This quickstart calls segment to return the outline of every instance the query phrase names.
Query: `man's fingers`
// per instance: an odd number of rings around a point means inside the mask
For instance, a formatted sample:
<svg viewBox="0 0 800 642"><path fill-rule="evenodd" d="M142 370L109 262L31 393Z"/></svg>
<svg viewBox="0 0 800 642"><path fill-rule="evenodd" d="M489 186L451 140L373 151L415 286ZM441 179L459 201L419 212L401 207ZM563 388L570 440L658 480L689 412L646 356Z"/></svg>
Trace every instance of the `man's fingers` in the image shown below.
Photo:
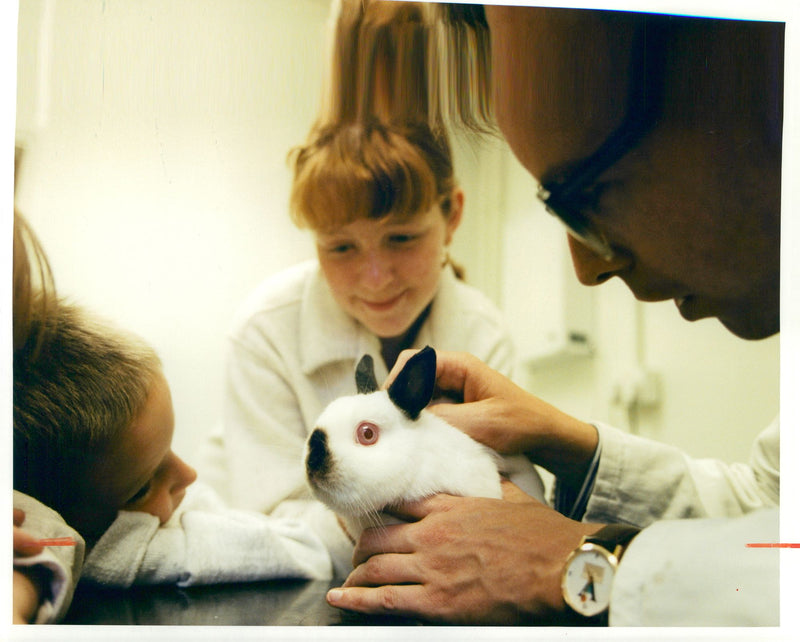
<svg viewBox="0 0 800 642"><path fill-rule="evenodd" d="M331 589L326 596L329 604L335 607L359 612L400 616L415 616L420 614L425 603L424 588L419 585L387 585L376 587L347 587Z"/></svg>
<svg viewBox="0 0 800 642"><path fill-rule="evenodd" d="M501 481L501 487L504 500L515 503L529 503L536 500L528 495L515 484L506 478Z"/></svg>
<svg viewBox="0 0 800 642"><path fill-rule="evenodd" d="M442 403L429 406L428 410L451 425L459 429L480 442L481 433L485 430L487 426L491 426L491 415L487 416L487 411L491 409L491 403L483 401L464 404Z"/></svg>
<svg viewBox="0 0 800 642"><path fill-rule="evenodd" d="M397 375L402 369L410 358L418 352L420 351L416 349L407 349L402 351L398 356L393 367L390 371L382 386L382 389L388 389L389 385L393 382Z"/></svg>
<svg viewBox="0 0 800 642"><path fill-rule="evenodd" d="M487 367L478 358L468 353L450 352L436 350L437 362L436 385L441 392L454 392L459 399L463 399L463 393L471 372L481 367ZM383 384L382 388L386 389L411 357L419 351L410 349L401 352Z"/></svg>
<svg viewBox="0 0 800 642"><path fill-rule="evenodd" d="M422 519L439 507L451 496L446 494L441 493L429 497L414 501L405 502L394 506L387 507L382 511L405 521L418 521Z"/></svg>
<svg viewBox="0 0 800 642"><path fill-rule="evenodd" d="M391 584L398 585L420 583L423 575L416 566L415 559L412 555L398 553L375 554L353 569L343 585L346 588L358 586L367 587L373 587Z"/></svg>
<svg viewBox="0 0 800 642"><path fill-rule="evenodd" d="M356 544L353 555L353 564L356 568L374 555L390 551L397 553L412 553L413 549L406 530L410 526L406 524L394 524L365 529Z"/></svg>

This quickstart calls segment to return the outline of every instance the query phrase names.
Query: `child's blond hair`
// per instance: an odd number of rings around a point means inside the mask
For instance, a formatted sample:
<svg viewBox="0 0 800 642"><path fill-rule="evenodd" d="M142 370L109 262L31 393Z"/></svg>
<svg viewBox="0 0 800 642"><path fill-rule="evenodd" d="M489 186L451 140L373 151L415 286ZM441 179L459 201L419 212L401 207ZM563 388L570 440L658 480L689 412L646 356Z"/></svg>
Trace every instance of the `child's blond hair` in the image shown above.
<svg viewBox="0 0 800 642"><path fill-rule="evenodd" d="M161 371L160 361L154 350L137 336L120 330L75 306L59 300L45 317L34 312L29 322L28 340L14 352L13 392L14 456L14 488L35 498L57 511L70 523L77 523L81 509L80 498L93 490L86 486L94 463L103 458L145 406L148 393Z"/></svg>

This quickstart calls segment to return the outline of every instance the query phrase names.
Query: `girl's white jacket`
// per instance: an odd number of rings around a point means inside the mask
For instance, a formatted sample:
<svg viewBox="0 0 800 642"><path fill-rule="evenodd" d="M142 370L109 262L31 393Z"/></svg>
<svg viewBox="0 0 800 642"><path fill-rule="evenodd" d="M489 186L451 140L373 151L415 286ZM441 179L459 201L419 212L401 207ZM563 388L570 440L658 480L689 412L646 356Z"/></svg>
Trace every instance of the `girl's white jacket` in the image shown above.
<svg viewBox="0 0 800 642"><path fill-rule="evenodd" d="M328 546L337 576L346 576L351 569L352 544L339 526L335 516L308 493L302 459L304 443L321 411L335 398L356 393L354 374L356 363L363 354L372 354L379 383L387 376L378 338L342 310L333 297L315 259L293 267L265 280L251 295L238 313L229 343L222 429L211 441L198 470L201 479L209 480L235 507L305 520ZM499 311L484 294L456 279L449 266L445 268L429 314L417 336L414 347L429 345L439 350L468 351L509 377L513 374L513 351L511 341Z"/></svg>

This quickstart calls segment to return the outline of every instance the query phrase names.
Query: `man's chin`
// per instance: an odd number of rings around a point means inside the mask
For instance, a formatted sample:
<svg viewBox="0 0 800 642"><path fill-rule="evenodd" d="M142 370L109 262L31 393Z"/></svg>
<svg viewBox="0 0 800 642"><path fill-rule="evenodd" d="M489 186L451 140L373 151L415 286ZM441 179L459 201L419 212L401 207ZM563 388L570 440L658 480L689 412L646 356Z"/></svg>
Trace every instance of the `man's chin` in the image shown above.
<svg viewBox="0 0 800 642"><path fill-rule="evenodd" d="M780 329L780 324L779 317L773 320L767 319L762 317L752 318L729 318L719 317L719 320L725 328L738 337L747 340L761 340L772 336L779 333Z"/></svg>

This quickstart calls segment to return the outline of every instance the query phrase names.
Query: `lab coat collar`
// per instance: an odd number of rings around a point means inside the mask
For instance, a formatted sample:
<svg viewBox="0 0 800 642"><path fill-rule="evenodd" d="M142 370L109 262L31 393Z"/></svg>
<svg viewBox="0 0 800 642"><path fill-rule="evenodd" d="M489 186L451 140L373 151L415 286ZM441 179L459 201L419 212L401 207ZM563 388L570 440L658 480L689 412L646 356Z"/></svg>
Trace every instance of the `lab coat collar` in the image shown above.
<svg viewBox="0 0 800 642"><path fill-rule="evenodd" d="M341 361L351 361L355 367L355 356L367 353L372 354L374 358L380 355L380 344L377 338L343 310L335 300L317 264L306 283L302 297L299 334L301 339L301 364L304 374L310 375L324 366ZM376 376L380 376L376 367Z"/></svg>
<svg viewBox="0 0 800 642"><path fill-rule="evenodd" d="M457 293L457 278L450 266L446 265L442 271L438 290L433 300L428 320L422 327L414 342L414 347L420 349L428 345L437 349L437 343L443 340L452 339L454 334L458 332L457 328L459 322L463 321L463 310L459 305Z"/></svg>
<svg viewBox="0 0 800 642"><path fill-rule="evenodd" d="M302 299L300 320L301 354L301 364L304 374L310 375L324 366L341 361L350 361L355 368L356 355L371 354L375 362L376 377L380 382L388 373L382 359L379 339L344 311L335 300L317 262L306 284ZM419 348L429 345L436 347L436 337L446 337L454 331L453 320L458 309L456 291L456 277L449 265L443 269L438 290L434 298L428 320L424 323L412 347Z"/></svg>

